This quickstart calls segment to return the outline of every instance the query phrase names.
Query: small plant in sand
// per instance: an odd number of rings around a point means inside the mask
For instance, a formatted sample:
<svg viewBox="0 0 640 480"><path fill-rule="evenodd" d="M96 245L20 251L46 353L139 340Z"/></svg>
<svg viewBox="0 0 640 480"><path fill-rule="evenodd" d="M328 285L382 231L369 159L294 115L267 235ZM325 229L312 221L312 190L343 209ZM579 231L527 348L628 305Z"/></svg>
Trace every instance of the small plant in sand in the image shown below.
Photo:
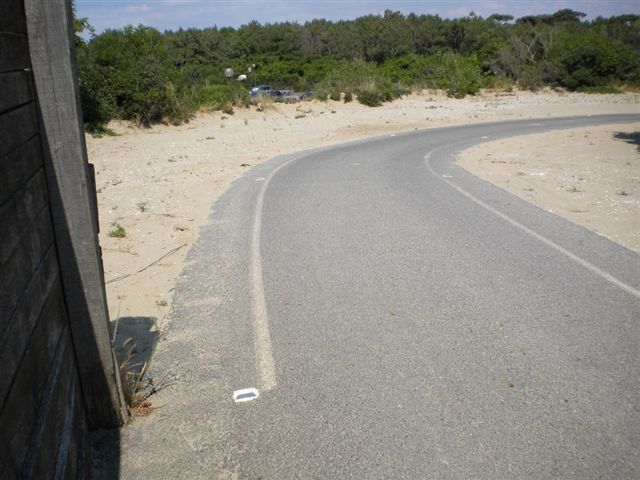
<svg viewBox="0 0 640 480"><path fill-rule="evenodd" d="M145 212L147 207L147 202L141 202L137 203L138 212Z"/></svg>
<svg viewBox="0 0 640 480"><path fill-rule="evenodd" d="M149 399L151 396L164 388L171 386L174 382L168 379L167 375L158 379L147 375L147 371L150 360L142 362L135 363L135 357L137 353L134 338L128 338L119 346L114 345L117 358L123 394L128 410L130 414L140 416L149 415L154 409Z"/></svg>
<svg viewBox="0 0 640 480"><path fill-rule="evenodd" d="M623 196L628 196L632 195L628 192L624 190L621 190L617 192L618 195Z"/></svg>
<svg viewBox="0 0 640 480"><path fill-rule="evenodd" d="M125 238L126 236L126 231L124 227L120 224L116 222L112 222L111 225L112 229L108 232L108 236L112 238Z"/></svg>
<svg viewBox="0 0 640 480"><path fill-rule="evenodd" d="M334 91L330 93L329 98L334 101L340 101L341 99L341 93L338 91Z"/></svg>
<svg viewBox="0 0 640 480"><path fill-rule="evenodd" d="M346 92L344 95L343 99L344 103L348 103L353 101L353 94L350 92Z"/></svg>
<svg viewBox="0 0 640 480"><path fill-rule="evenodd" d="M583 191L579 189L575 186L573 186L567 189L567 191L571 193L580 193Z"/></svg>
<svg viewBox="0 0 640 480"><path fill-rule="evenodd" d="M156 305L158 306L165 307L169 304L168 303L165 299L156 301Z"/></svg>
<svg viewBox="0 0 640 480"><path fill-rule="evenodd" d="M135 354L135 345L131 337L122 344L122 349L126 351L124 358L119 360L119 370L123 393L129 412L135 415L148 415L152 412L153 408L148 400L151 395L157 391L151 379L145 377L147 366L147 362L138 370L139 364L133 364L132 360Z"/></svg>
<svg viewBox="0 0 640 480"><path fill-rule="evenodd" d="M297 119L301 119L306 117L307 116L303 113L297 113L294 118Z"/></svg>

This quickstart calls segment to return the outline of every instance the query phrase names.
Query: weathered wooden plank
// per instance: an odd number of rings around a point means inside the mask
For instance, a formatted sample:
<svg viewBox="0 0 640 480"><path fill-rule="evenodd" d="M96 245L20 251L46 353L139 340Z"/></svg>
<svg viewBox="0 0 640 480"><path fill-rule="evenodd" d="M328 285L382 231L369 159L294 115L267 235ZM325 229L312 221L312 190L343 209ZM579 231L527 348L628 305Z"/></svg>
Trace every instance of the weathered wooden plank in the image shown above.
<svg viewBox="0 0 640 480"><path fill-rule="evenodd" d="M79 411L76 418L80 421L75 425L78 432L76 435L78 446L76 458L76 469L77 473L75 477L68 476L68 480L83 480L92 478L92 439L89 430L84 408L83 401L80 389L77 389L78 395L78 407Z"/></svg>
<svg viewBox="0 0 640 480"><path fill-rule="evenodd" d="M60 369L70 361L71 356L64 357L65 350L69 351L66 340L68 329L65 323L65 315L61 289L59 287L49 298L38 321L38 331L34 333L33 340L25 352L24 360L0 413L0 432L3 432L3 447L0 451L0 471L9 478L19 478L20 470L25 459L29 453L29 446L35 430L39 411L43 405L49 405Z"/></svg>
<svg viewBox="0 0 640 480"><path fill-rule="evenodd" d="M30 73L26 71L19 71L17 72L9 72L0 74L0 113L1 113L33 100L34 98Z"/></svg>
<svg viewBox="0 0 640 480"><path fill-rule="evenodd" d="M3 0L0 3L0 32L19 33L26 34L26 22L25 18L24 5L22 0Z"/></svg>
<svg viewBox="0 0 640 480"><path fill-rule="evenodd" d="M70 1L62 0L25 0L25 6L31 61L42 121L43 155L48 181L54 227L72 336L90 428L111 428L123 423L127 416L120 385L117 364L110 340L110 328L97 234L92 212L86 153L78 91Z"/></svg>
<svg viewBox="0 0 640 480"><path fill-rule="evenodd" d="M74 405L69 405L69 401L75 397L69 395L75 374L73 355L68 329L64 329L63 335L65 346L60 362L60 366L55 375L50 374L47 380L47 386L38 410L36 421L31 433L27 455L21 469L22 478L54 478L57 447L63 439L61 435L63 429L66 425L70 414L69 409ZM53 388L49 387L52 380Z"/></svg>
<svg viewBox="0 0 640 480"><path fill-rule="evenodd" d="M6 262L19 243L23 241L26 234L33 228L34 220L39 217L40 212L48 203L47 186L44 169L40 169L35 175L28 180L24 187L0 206L0 225L4 225L0 232L0 263Z"/></svg>
<svg viewBox="0 0 640 480"><path fill-rule="evenodd" d="M34 273L9 321L4 333L0 339L0 363L3 373L0 377L0 406L8 396L12 384L23 360L23 356L29 344L33 340L32 334L38 335L48 331L46 327L41 325L37 328L37 322L40 317L46 303L51 300L53 289L60 289L60 280L55 249L51 247L48 253Z"/></svg>
<svg viewBox="0 0 640 480"><path fill-rule="evenodd" d="M11 71L22 70L26 69L30 67L29 50L27 36L22 34L8 33L0 32L0 73Z"/></svg>
<svg viewBox="0 0 640 480"><path fill-rule="evenodd" d="M40 142L40 138L36 135L4 157L0 159L0 206L4 204L9 197L15 194L18 189L24 186L27 181L34 176L39 169L43 167Z"/></svg>
<svg viewBox="0 0 640 480"><path fill-rule="evenodd" d="M88 431L84 417L84 409L80 393L80 389L76 387L75 391L76 395L75 400L75 410L73 414L73 422L71 435L64 472L60 477L66 480L76 480L83 475L85 479L91 472L86 467L84 457L87 453L84 449L91 445L88 435Z"/></svg>
<svg viewBox="0 0 640 480"><path fill-rule="evenodd" d="M0 269L3 273L0 277L0 338L2 338L22 294L29 280L49 249L53 248L54 241L49 209L45 207L35 223L35 227L9 258L6 262L0 263Z"/></svg>
<svg viewBox="0 0 640 480"><path fill-rule="evenodd" d="M54 408L50 409L35 465L33 471L35 478L44 478L49 475L55 479L62 479L69 464L69 456L72 440L75 409L77 382L77 377L72 359L71 373L67 389L60 389L53 401Z"/></svg>
<svg viewBox="0 0 640 480"><path fill-rule="evenodd" d="M4 157L10 152L23 144L38 132L38 123L37 112L35 103L30 103L19 108L0 115L0 157Z"/></svg>

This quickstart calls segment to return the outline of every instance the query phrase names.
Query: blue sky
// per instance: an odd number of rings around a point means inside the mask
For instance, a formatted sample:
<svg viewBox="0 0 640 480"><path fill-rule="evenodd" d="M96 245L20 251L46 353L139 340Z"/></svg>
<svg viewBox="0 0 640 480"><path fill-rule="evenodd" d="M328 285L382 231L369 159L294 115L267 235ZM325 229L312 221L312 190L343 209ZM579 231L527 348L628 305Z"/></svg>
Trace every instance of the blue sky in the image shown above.
<svg viewBox="0 0 640 480"><path fill-rule="evenodd" d="M87 17L98 33L107 28L118 28L130 24L142 24L155 27L161 30L193 27L228 26L237 27L254 20L264 23L288 21L302 22L316 18L324 18L330 20L351 19L371 13L380 14L387 9L398 10L404 13L428 13L450 18L465 16L472 10L485 18L493 13L511 14L516 17L533 14L552 13L560 9L569 8L587 13L589 18L630 13L640 14L640 0L447 0L417 0L411 1L395 0L234 0L75 0L77 13L81 17Z"/></svg>

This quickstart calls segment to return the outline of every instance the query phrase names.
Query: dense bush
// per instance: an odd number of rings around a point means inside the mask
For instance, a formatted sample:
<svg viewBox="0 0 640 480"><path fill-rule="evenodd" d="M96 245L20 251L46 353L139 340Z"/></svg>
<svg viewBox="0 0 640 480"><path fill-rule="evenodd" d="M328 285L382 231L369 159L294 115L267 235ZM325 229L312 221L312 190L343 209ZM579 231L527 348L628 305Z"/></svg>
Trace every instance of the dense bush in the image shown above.
<svg viewBox="0 0 640 480"><path fill-rule="evenodd" d="M358 101L362 104L371 107L376 107L382 105L382 100L378 91L373 89L371 90L362 90L358 92L357 97Z"/></svg>
<svg viewBox="0 0 640 480"><path fill-rule="evenodd" d="M87 105L84 113L86 122L98 122L110 118L119 118L136 121L141 124L148 124L166 119L177 123L188 118L189 112L183 108L178 98L176 87L180 76L174 65L170 62L168 50L161 34L156 29L140 26L138 27L127 27L122 30L110 30L95 38L90 47L80 58L80 82L82 90L82 97Z"/></svg>
<svg viewBox="0 0 640 480"><path fill-rule="evenodd" d="M640 57L638 53L628 46L618 41L605 38L599 35L588 34L584 35L566 36L554 52L555 62L558 68L558 83L571 90L610 86L616 83L630 83L637 84L640 80Z"/></svg>
<svg viewBox="0 0 640 480"><path fill-rule="evenodd" d="M262 25L252 22L239 28L207 28L161 32L144 26L105 31L86 42L77 34L83 30L91 30L85 19L76 19L75 27L82 102L85 121L93 125L103 124L114 118L129 119L144 125L161 121L177 123L184 121L200 108L231 111L235 106L249 105L248 87L263 83L301 92L313 90L318 99L350 100L354 93L361 103L373 106L398 98L413 89L426 88L445 89L450 96L459 97L475 93L485 86L537 88L548 85L586 91L617 91L621 85L640 86L640 15L625 15L586 22L582 13L565 9L550 15L529 16L514 20L510 15L496 14L486 19L474 15L452 20L430 15L405 15L387 10L383 15L370 15L351 21L334 22L315 20L304 24L282 23ZM230 67L248 77L245 83L224 77L224 69Z"/></svg>
<svg viewBox="0 0 640 480"><path fill-rule="evenodd" d="M463 98L465 95L477 93L484 85L484 81L477 57L473 56L463 56L459 54L451 52L447 52L434 58L434 67L432 79L433 85L437 88L445 89L448 95L457 98Z"/></svg>

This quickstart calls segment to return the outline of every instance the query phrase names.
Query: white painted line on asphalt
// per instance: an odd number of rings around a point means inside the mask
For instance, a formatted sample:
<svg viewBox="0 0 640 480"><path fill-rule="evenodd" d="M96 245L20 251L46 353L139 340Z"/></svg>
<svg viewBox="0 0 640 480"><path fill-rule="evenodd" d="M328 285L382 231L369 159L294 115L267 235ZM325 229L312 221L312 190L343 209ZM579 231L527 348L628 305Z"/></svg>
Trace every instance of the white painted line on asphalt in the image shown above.
<svg viewBox="0 0 640 480"><path fill-rule="evenodd" d="M431 165L430 160L431 155L437 151L452 145L446 145L430 151L425 156L425 164L430 173L444 182L477 204L506 221L512 225L566 256L578 264L599 276L605 280L639 299L640 299L640 291L627 284L566 249L522 224L505 214L497 210L476 197L446 178L443 178L435 172Z"/></svg>
<svg viewBox="0 0 640 480"><path fill-rule="evenodd" d="M255 388L247 388L234 391L232 397L234 402L238 403L250 401L257 399L259 396L259 391Z"/></svg>
<svg viewBox="0 0 640 480"><path fill-rule="evenodd" d="M300 157L294 157L273 170L262 184L256 203L251 242L250 294L253 319L253 332L257 371L260 382L260 388L264 393L273 389L277 386L275 370L275 364L272 352L272 344L270 336L268 314L266 304L263 280L262 263L260 248L260 238L264 195L271 180L278 171Z"/></svg>

